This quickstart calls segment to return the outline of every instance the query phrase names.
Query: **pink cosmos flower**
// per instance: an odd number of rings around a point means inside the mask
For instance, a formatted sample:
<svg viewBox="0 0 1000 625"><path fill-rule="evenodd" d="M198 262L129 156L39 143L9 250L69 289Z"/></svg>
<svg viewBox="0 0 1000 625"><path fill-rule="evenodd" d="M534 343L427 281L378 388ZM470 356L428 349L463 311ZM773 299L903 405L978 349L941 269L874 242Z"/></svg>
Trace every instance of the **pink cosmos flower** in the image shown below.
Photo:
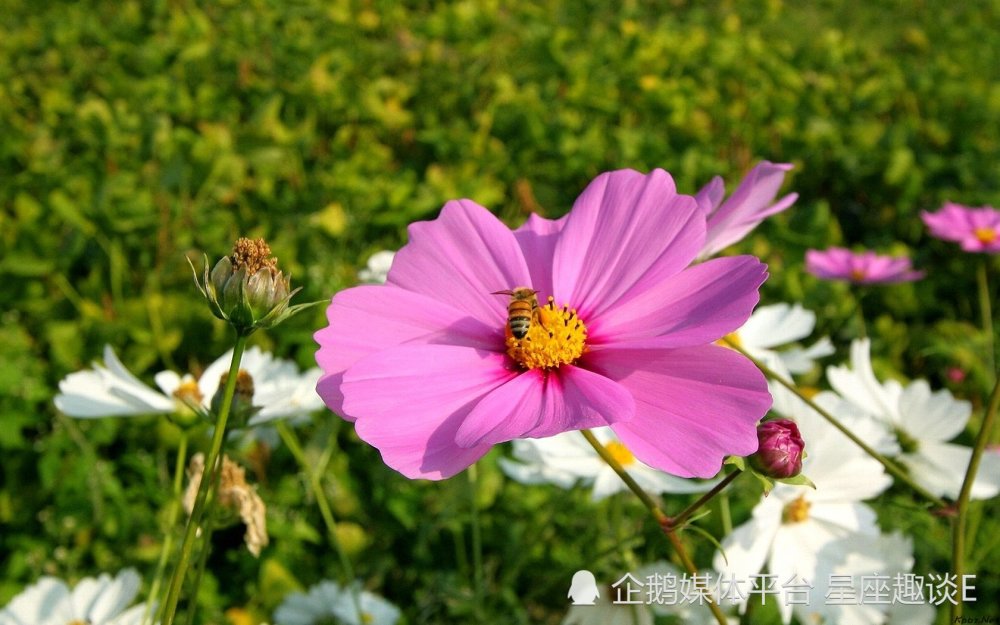
<svg viewBox="0 0 1000 625"><path fill-rule="evenodd" d="M745 177L731 196L723 203L725 189L723 179L717 176L697 192L696 199L707 219L707 233L705 245L699 254L699 258L706 258L742 239L766 218L790 207L798 197L797 193L788 194L775 203L775 197L784 180L785 172L793 168L792 164L779 164L763 161L754 167Z"/></svg>
<svg viewBox="0 0 1000 625"><path fill-rule="evenodd" d="M912 270L910 258L883 256L871 251L855 253L848 249L834 247L823 251L809 249L806 253L806 271L822 279L847 281L858 284L884 284L918 280L924 276L924 272Z"/></svg>
<svg viewBox="0 0 1000 625"><path fill-rule="evenodd" d="M359 437L379 449L386 464L410 478L443 479L471 465L495 444L518 438L542 438L572 430L608 426L641 462L682 477L708 477L717 473L726 454L752 454L758 446L755 425L772 403L764 377L745 357L711 343L743 325L757 302L759 285L766 279L766 266L751 256L721 258L688 267L705 244L706 220L693 197L678 194L670 174L658 169L647 175L624 169L600 175L582 193L567 216L555 221L532 215L523 226L512 232L486 209L467 199L447 202L437 220L410 225L409 243L396 254L385 285L352 287L335 295L327 311L329 325L316 333L318 362L325 372L316 389L329 407L355 425ZM536 290L540 304L524 337L517 339L509 329L507 307L512 298L493 293L522 286Z"/></svg>
<svg viewBox="0 0 1000 625"><path fill-rule="evenodd" d="M1000 252L1000 211L988 206L973 208L948 202L936 213L922 212L921 217L933 236L945 240L959 243L963 250L970 252L995 253Z"/></svg>

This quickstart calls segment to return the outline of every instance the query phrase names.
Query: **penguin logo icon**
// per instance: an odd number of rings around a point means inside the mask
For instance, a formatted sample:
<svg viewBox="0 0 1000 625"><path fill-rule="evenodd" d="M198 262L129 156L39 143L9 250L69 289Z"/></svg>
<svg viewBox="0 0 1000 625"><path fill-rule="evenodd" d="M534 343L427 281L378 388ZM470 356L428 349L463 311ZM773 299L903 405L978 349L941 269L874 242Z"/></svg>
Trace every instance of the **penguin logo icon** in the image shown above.
<svg viewBox="0 0 1000 625"><path fill-rule="evenodd" d="M572 599L572 605L595 605L595 601L600 595L594 575L588 570L579 570L573 576L567 597Z"/></svg>

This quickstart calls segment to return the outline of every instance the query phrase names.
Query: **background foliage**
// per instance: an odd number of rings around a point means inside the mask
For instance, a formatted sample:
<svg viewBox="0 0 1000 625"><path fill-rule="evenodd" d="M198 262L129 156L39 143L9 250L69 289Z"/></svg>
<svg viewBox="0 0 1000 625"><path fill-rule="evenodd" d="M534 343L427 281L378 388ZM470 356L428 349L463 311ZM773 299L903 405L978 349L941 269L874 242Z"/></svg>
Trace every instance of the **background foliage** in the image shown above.
<svg viewBox="0 0 1000 625"><path fill-rule="evenodd" d="M972 259L928 238L916 214L948 199L977 206L999 202L1000 6L996 1L812 3L513 1L264 0L73 2L4 1L0 35L0 440L0 604L42 572L74 577L133 564L152 569L177 437L171 426L148 419L73 422L57 415L50 401L60 377L88 365L107 342L143 377L164 368L196 371L227 348L231 338L198 301L184 257L222 256L237 235L265 236L303 291L298 301L322 299L351 284L368 253L404 244L406 223L431 218L448 198L472 197L515 226L530 212L562 215L591 177L607 169L663 167L674 174L681 192L693 192L717 173L731 184L759 159L796 163L786 188L801 193L796 207L765 224L737 249L758 254L772 267L764 302L799 301L820 313L821 329L846 346L852 305L844 287L819 282L801 272L804 249L839 244L912 254L929 279L871 293L865 304L883 374L925 376L942 386L949 366L968 374L953 390L979 403L986 377L979 366ZM438 484L406 482L327 414L305 430L315 452L333 436L340 444L331 489L364 580L405 608L409 623L474 622L468 567L467 506L461 478ZM642 562L667 552L666 544L628 501L610 501L593 509L585 493L521 487L502 478L493 453L481 469L490 622L558 622L565 604L565 583L581 561L607 576L627 569L618 540L628 541ZM227 570L225 584L212 577L203 594L212 614L237 605L266 618L286 589L339 573L292 459L280 448L251 458L270 508L273 543L258 563L223 547L241 534L217 536L215 571ZM892 507L907 497L891 491L882 515L886 526L915 525L919 567L947 570L945 525ZM319 309L254 340L309 367L314 349L310 334L324 322ZM979 556L982 596L999 596L997 543ZM986 512L982 535L1000 531Z"/></svg>

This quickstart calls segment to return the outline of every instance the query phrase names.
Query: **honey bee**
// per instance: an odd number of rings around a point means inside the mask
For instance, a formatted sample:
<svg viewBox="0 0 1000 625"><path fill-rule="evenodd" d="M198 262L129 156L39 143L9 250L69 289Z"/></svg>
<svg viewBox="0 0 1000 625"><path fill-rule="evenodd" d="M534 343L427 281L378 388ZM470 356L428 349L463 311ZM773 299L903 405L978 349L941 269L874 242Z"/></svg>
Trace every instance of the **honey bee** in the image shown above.
<svg viewBox="0 0 1000 625"><path fill-rule="evenodd" d="M527 287L515 287L514 289L498 291L491 293L498 295L507 295L511 297L508 307L508 324L512 336L519 340L526 336L533 322L540 322L539 307L537 296L537 291Z"/></svg>

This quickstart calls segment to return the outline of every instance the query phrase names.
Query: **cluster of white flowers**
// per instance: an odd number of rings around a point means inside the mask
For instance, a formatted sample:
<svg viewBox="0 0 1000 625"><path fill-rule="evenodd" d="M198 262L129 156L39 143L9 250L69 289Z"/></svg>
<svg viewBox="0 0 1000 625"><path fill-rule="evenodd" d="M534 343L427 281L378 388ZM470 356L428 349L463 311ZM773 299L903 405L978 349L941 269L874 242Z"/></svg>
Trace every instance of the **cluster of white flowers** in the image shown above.
<svg viewBox="0 0 1000 625"><path fill-rule="evenodd" d="M232 349L207 366L197 381L190 374L182 376L170 370L159 372L154 378L159 391L144 384L122 364L110 346L104 346L104 364L94 364L93 369L72 373L59 383L60 392L54 399L56 407L66 415L78 418L95 418L109 416L133 416L153 414L168 414L185 409L181 398L197 403L203 409L208 410L224 376L230 368ZM254 384L253 405L258 409L246 425L257 426L277 419L301 417L322 408L323 404L314 389L322 371L315 367L301 374L293 362L276 358L254 346L247 349L242 356L240 368L250 374Z"/></svg>

